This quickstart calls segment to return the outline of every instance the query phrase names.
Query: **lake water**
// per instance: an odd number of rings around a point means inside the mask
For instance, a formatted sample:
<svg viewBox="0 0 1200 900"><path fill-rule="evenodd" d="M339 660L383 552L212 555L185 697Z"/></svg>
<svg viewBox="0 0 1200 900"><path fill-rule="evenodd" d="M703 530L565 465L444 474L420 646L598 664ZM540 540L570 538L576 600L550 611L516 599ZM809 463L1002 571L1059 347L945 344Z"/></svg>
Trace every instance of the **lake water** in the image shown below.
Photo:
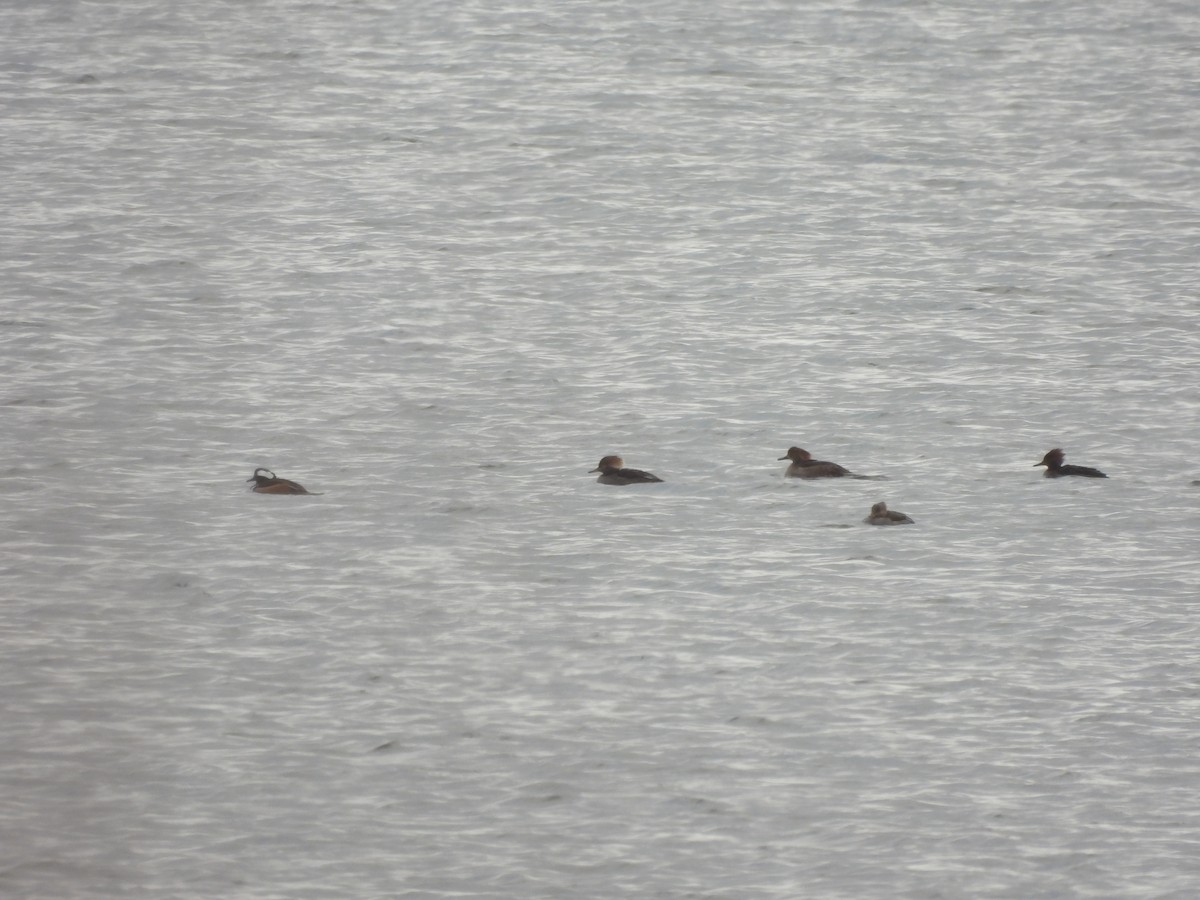
<svg viewBox="0 0 1200 900"><path fill-rule="evenodd" d="M626 2L51 2L0 9L1 489L0 896L7 898L464 898L790 900L797 898L1194 898L1200 891L1200 266L1200 8L1188 2ZM778 458L794 443L874 479L786 480ZM649 486L601 486L588 471L611 452L666 479ZM1047 479L1032 465L1054 446L1111 477ZM300 481L320 497L253 495L245 482L257 465ZM870 528L860 520L878 499L914 517L915 527Z"/></svg>

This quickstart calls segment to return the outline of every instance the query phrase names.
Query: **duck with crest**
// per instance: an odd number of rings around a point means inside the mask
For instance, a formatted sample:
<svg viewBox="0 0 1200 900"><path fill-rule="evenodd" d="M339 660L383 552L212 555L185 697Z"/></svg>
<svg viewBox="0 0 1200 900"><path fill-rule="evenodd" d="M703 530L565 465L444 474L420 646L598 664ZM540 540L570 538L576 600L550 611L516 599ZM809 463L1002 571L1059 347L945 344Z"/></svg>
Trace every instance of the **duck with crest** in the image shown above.
<svg viewBox="0 0 1200 900"><path fill-rule="evenodd" d="M601 473L597 479L598 483L613 485L623 485L643 483L660 483L662 479L651 473L636 469L624 467L623 459L616 455L608 455L601 459L596 469L591 470L591 473Z"/></svg>
<svg viewBox="0 0 1200 900"><path fill-rule="evenodd" d="M260 467L255 469L254 474L246 481L255 482L252 492L274 494L310 494L310 492L297 482L287 479L277 477L273 472L268 469Z"/></svg>
<svg viewBox="0 0 1200 900"><path fill-rule="evenodd" d="M850 472L839 464L827 461L814 460L809 452L801 447L792 446L780 460L790 460L791 462L785 472L785 476L803 478L832 477L851 476Z"/></svg>
<svg viewBox="0 0 1200 900"><path fill-rule="evenodd" d="M1065 454L1061 448L1056 448L1047 452L1041 461L1033 466L1046 466L1044 477L1055 478L1067 476L1080 476L1094 478L1107 478L1106 474L1094 468L1072 465L1064 465Z"/></svg>

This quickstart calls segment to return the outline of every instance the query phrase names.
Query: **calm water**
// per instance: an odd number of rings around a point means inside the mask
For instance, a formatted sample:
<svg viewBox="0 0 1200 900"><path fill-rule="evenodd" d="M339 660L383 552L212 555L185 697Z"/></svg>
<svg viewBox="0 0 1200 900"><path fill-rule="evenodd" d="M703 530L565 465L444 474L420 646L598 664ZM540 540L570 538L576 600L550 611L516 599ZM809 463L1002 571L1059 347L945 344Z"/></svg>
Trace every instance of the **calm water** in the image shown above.
<svg viewBox="0 0 1200 900"><path fill-rule="evenodd" d="M0 894L6 898L829 898L1193 898L1200 889L1200 471L1194 453L1200 433L1200 10L1189 3L708 2L60 2L0 9L1 341ZM797 483L776 459L794 443L876 479ZM608 452L666 478L663 485L607 488L586 473ZM1047 480L1032 464L1054 445L1111 478ZM246 492L256 465L301 481L321 497L273 497ZM914 516L917 526L879 530L859 523L876 499Z"/></svg>

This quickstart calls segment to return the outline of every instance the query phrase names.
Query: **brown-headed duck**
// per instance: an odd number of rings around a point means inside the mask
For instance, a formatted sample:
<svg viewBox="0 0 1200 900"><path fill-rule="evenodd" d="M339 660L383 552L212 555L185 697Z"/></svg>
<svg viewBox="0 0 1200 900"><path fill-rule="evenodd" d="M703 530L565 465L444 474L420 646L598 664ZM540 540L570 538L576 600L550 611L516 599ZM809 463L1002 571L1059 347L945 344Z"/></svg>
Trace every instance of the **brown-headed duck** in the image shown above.
<svg viewBox="0 0 1200 900"><path fill-rule="evenodd" d="M868 516L863 520L865 524L883 526L888 525L915 524L914 520L904 513L889 510L885 502L881 501L873 505Z"/></svg>
<svg viewBox="0 0 1200 900"><path fill-rule="evenodd" d="M259 467L247 482L255 482L252 492L275 494L309 494L310 492L297 482L277 477L274 473L267 469Z"/></svg>
<svg viewBox="0 0 1200 900"><path fill-rule="evenodd" d="M616 455L610 455L602 458L596 468L590 473L600 473L597 482L602 484L621 485L662 482L662 479L650 473L638 469L624 468L623 458Z"/></svg>
<svg viewBox="0 0 1200 900"><path fill-rule="evenodd" d="M1061 448L1056 448L1047 452L1041 461L1033 466L1046 466L1044 477L1053 478L1067 476L1080 476L1094 478L1107 478L1106 474L1094 468L1063 464L1065 454Z"/></svg>
<svg viewBox="0 0 1200 900"><path fill-rule="evenodd" d="M838 477L847 476L852 474L843 467L833 462L814 460L808 451L793 445L780 460L792 460L784 475L790 477L808 478L825 477Z"/></svg>

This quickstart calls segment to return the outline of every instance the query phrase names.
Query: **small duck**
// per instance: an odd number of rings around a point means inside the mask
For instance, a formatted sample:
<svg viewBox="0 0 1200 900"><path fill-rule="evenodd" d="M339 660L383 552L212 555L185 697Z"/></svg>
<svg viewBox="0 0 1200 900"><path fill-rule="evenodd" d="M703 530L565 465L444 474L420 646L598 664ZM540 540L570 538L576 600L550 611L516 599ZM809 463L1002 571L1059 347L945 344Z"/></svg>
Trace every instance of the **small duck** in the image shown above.
<svg viewBox="0 0 1200 900"><path fill-rule="evenodd" d="M255 471L251 478L246 482L255 482L252 492L276 494L309 494L310 492L297 482L277 477L274 473L267 469L259 467Z"/></svg>
<svg viewBox="0 0 1200 900"><path fill-rule="evenodd" d="M1047 452L1041 461L1033 466L1046 466L1044 477L1053 478L1068 476L1080 476L1094 478L1107 478L1106 474L1094 468L1072 465L1063 465L1065 454L1061 448L1056 448Z"/></svg>
<svg viewBox="0 0 1200 900"><path fill-rule="evenodd" d="M650 473L638 469L624 468L623 458L616 455L610 455L602 458L597 467L589 473L601 473L597 479L598 483L614 485L622 485L642 483L653 483L662 482L662 479Z"/></svg>
<svg viewBox="0 0 1200 900"><path fill-rule="evenodd" d="M833 462L814 460L808 451L793 445L780 460L791 460L791 463L785 472L785 476L790 477L808 478L823 477L839 477L852 475L847 469Z"/></svg>
<svg viewBox="0 0 1200 900"><path fill-rule="evenodd" d="M869 514L863 521L865 524L883 526L890 525L915 524L914 520L904 513L889 510L885 502L881 501L873 505Z"/></svg>

